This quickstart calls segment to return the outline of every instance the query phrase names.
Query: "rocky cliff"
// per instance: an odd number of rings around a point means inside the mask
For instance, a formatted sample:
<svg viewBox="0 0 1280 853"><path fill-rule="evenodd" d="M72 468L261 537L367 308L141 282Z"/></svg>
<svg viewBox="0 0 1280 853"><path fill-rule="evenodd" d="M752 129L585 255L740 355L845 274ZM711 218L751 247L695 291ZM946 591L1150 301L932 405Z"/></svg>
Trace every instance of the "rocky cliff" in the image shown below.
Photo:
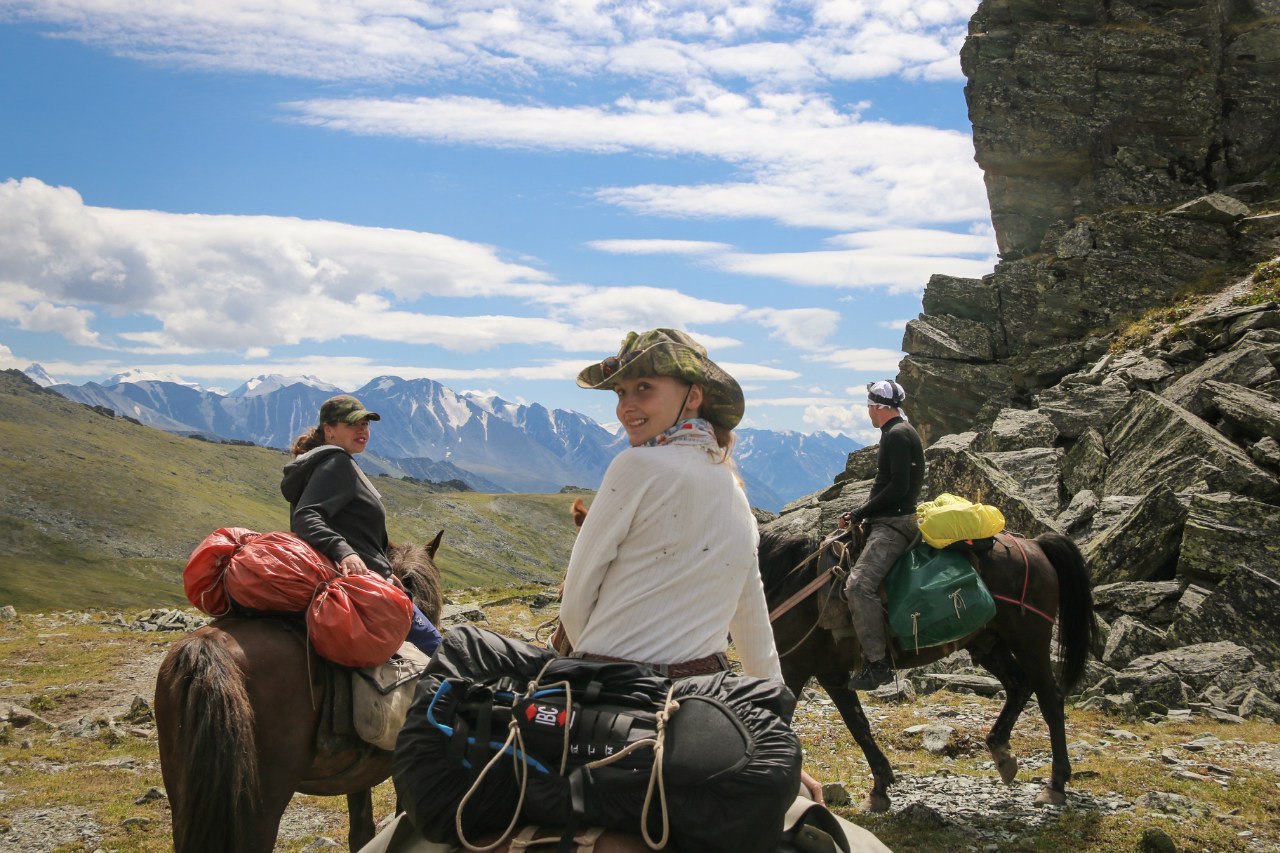
<svg viewBox="0 0 1280 853"><path fill-rule="evenodd" d="M981 281L935 276L925 290L922 316L907 326L899 381L909 390L908 414L926 440L926 500L946 491L999 507L1012 530L1031 537L1051 529L1067 534L1082 548L1094 580L1100 636L1084 702L1123 713L1165 719L1196 711L1225 720L1260 714L1280 722L1280 639L1273 627L1280 605L1280 104L1280 7L1273 3L983 1L962 54L978 161L985 173L1003 260ZM788 505L770 527L782 531L829 533L839 514L866 501L875 471L875 446L855 452L832 487Z"/></svg>
<svg viewBox="0 0 1280 853"><path fill-rule="evenodd" d="M1028 409L1033 394L1099 357L1119 322L1185 292L1201 290L1276 253L1280 199L1280 13L1274 2L1079 1L984 0L972 20L962 56L977 161L984 171L1002 261L981 281L934 276L924 294L923 315L907 326L900 380L915 403L908 408L926 439L991 422L1010 403Z"/></svg>

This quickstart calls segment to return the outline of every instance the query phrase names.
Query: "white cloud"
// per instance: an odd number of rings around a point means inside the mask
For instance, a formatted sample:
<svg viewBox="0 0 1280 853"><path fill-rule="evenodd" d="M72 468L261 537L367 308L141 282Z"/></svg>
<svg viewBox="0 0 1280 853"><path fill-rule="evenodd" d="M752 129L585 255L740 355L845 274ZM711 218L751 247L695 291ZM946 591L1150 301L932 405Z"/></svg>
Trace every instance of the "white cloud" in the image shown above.
<svg viewBox="0 0 1280 853"><path fill-rule="evenodd" d="M98 341L98 335L88 327L93 316L92 312L64 305L54 305L46 301L41 301L34 304L18 321L19 328L29 331L57 333L72 343L86 345L95 345Z"/></svg>
<svg viewBox="0 0 1280 853"><path fill-rule="evenodd" d="M676 255L701 255L729 251L733 247L729 244L716 242L667 239L612 239L590 241L586 245L594 249L612 254L631 255L669 254Z"/></svg>
<svg viewBox="0 0 1280 853"><path fill-rule="evenodd" d="M838 431L850 436L864 444L879 443L880 431L872 426L867 415L865 406L855 405L848 406L815 404L806 407L802 418L803 422L812 426L816 429Z"/></svg>
<svg viewBox="0 0 1280 853"><path fill-rule="evenodd" d="M443 143L609 154L624 152L669 156L705 156L731 164L739 173L735 181L679 186L652 184L599 188L596 197L640 214L676 217L771 219L788 225L846 230L970 222L989 218L986 195L969 136L955 131L862 120L856 111L840 110L825 96L814 94L763 94L747 96L702 84L688 94L661 100L623 98L608 106L544 106L459 96L405 99L317 99L289 104L299 122L357 134L394 136ZM955 246L974 252L975 238L948 234ZM939 254L925 241L912 249ZM935 243L946 232L930 232Z"/></svg>
<svg viewBox="0 0 1280 853"><path fill-rule="evenodd" d="M431 315L398 309L392 299L407 303L422 297L547 296L549 275L539 270L503 260L495 248L435 234L268 216L206 216L85 206L75 190L50 186L31 178L0 183L0 279L4 305L0 315L26 328L58 332L75 343L94 343L97 339L88 325L92 307L151 316L162 328L120 336L140 352L177 354L330 340L347 335L472 351L515 341L572 348L580 342L572 326L542 317Z"/></svg>
<svg viewBox="0 0 1280 853"><path fill-rule="evenodd" d="M761 308L744 312L744 318L756 321L771 329L770 338L782 341L792 347L802 350L810 350L822 347L837 330L840 322L840 313L831 310L818 308L788 309Z"/></svg>
<svg viewBox="0 0 1280 853"><path fill-rule="evenodd" d="M831 364L838 368L859 371L883 373L887 375L896 375L898 368L898 364L904 355L901 351L873 347L869 348L849 348L803 356L806 361ZM846 392L852 395L865 394L865 389L849 388Z"/></svg>
<svg viewBox="0 0 1280 853"><path fill-rule="evenodd" d="M894 330L904 331L909 320L910 319L896 319L884 321L880 321L877 325L883 328Z"/></svg>
<svg viewBox="0 0 1280 853"><path fill-rule="evenodd" d="M734 273L768 277L804 285L844 288L886 288L892 293L922 292L931 275L942 272L959 277L979 277L992 271L992 261L957 257L917 256L874 250L845 250L760 254L728 254L715 257L714 263L718 268Z"/></svg>
<svg viewBox="0 0 1280 853"><path fill-rule="evenodd" d="M738 78L767 85L782 80L855 79L896 73L909 79L959 78L957 49L977 0L869 0L791 4L770 0L674 0L641 4L535 0L298 0L276 5L237 0L208 3L156 0L10 0L10 16L55 27L64 35L131 57L198 68L223 69L327 80L347 79L417 81L479 76L521 81L542 73L584 78L609 73L667 81L703 77Z"/></svg>

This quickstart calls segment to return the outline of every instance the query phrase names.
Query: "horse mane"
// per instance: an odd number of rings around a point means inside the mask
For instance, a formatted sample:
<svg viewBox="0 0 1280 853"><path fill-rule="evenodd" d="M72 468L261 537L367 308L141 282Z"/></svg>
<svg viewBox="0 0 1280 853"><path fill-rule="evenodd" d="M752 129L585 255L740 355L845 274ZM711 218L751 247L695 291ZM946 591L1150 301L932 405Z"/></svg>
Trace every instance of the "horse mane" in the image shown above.
<svg viewBox="0 0 1280 853"><path fill-rule="evenodd" d="M760 532L760 540L758 548L758 563L764 589L768 592L786 578L793 569L818 548L822 541L820 537L812 534L781 533L768 530ZM807 576L812 574L811 570L801 575Z"/></svg>
<svg viewBox="0 0 1280 853"><path fill-rule="evenodd" d="M428 547L415 543L393 545L389 551L393 572L401 581L413 601L433 625L438 625L443 608L443 596L441 588L441 576Z"/></svg>

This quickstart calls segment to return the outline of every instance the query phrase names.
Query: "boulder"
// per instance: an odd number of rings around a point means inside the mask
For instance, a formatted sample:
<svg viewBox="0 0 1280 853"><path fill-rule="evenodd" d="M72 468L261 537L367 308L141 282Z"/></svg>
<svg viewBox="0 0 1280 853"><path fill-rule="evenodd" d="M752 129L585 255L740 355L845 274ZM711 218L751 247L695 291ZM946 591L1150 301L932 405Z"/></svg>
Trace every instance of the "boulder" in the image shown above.
<svg viewBox="0 0 1280 853"><path fill-rule="evenodd" d="M1161 358L1147 357L1137 357L1131 364L1116 367L1115 375L1120 378L1131 391L1138 390L1156 391L1166 386L1175 377L1176 373L1172 366Z"/></svg>
<svg viewBox="0 0 1280 853"><path fill-rule="evenodd" d="M1124 695L1130 696L1133 704L1152 702L1158 703L1168 709L1187 707L1190 698L1182 677L1178 672L1166 663L1145 663L1137 667L1131 666L1115 674L1116 687Z"/></svg>
<svg viewBox="0 0 1280 853"><path fill-rule="evenodd" d="M1164 398L1181 407L1188 408L1195 406L1201 385L1208 380L1241 385L1252 388L1280 377L1271 362L1258 347L1244 346L1217 355L1175 381L1161 392Z"/></svg>
<svg viewBox="0 0 1280 853"><path fill-rule="evenodd" d="M902 344L902 350L922 357L963 362L991 362L996 356L996 337L994 329L986 323L943 314L939 315L922 316L907 323Z"/></svg>
<svg viewBox="0 0 1280 853"><path fill-rule="evenodd" d="M841 482L847 480L873 480L878 473L878 460L879 448L878 443L855 450L848 455L844 471L836 476L836 482Z"/></svg>
<svg viewBox="0 0 1280 853"><path fill-rule="evenodd" d="M1062 484L1070 495L1086 489L1095 490L1104 482L1108 459L1103 437L1095 428L1088 427L1079 436L1064 456L1062 466Z"/></svg>
<svg viewBox="0 0 1280 853"><path fill-rule="evenodd" d="M949 492L976 502L995 506L1003 513L1008 528L1030 538L1057 528L1052 515L1045 513L1033 499L1008 475L987 458L967 450L955 450L952 445L941 442L926 449L926 485L931 495Z"/></svg>
<svg viewBox="0 0 1280 853"><path fill-rule="evenodd" d="M1212 588L1190 583L1183 591L1174 608L1174 621L1192 617L1197 613L1205 600L1213 592Z"/></svg>
<svg viewBox="0 0 1280 853"><path fill-rule="evenodd" d="M1275 629L1276 614L1280 611L1280 581L1249 567L1240 567L1207 596L1194 612L1179 616L1169 628L1169 635L1172 641L1184 644L1205 643L1218 645L1230 640L1247 649L1269 667L1280 666L1280 638Z"/></svg>
<svg viewBox="0 0 1280 853"><path fill-rule="evenodd" d="M1132 689L1127 684L1141 674L1161 671L1166 669L1176 674L1194 693L1198 693L1225 673L1243 674L1248 672L1256 666L1256 657L1250 649L1230 641L1196 643L1151 654L1132 660L1125 669L1117 674L1117 682L1122 690Z"/></svg>
<svg viewBox="0 0 1280 853"><path fill-rule="evenodd" d="M971 693L989 697L993 697L1004 689L1000 682L994 677L972 674L928 673L913 673L909 678L920 693L931 693L942 690L960 693Z"/></svg>
<svg viewBox="0 0 1280 853"><path fill-rule="evenodd" d="M1204 421L1180 406L1156 394L1140 391L1135 393L1134 404L1115 424L1106 437L1109 459L1104 488L1107 494L1139 494L1159 483L1174 490L1229 491L1265 500L1280 500L1280 480L1254 463L1245 453L1214 430Z"/></svg>
<svg viewBox="0 0 1280 853"><path fill-rule="evenodd" d="M1096 494L1092 490L1084 489L1074 495L1068 505L1056 518L1057 525L1070 536L1084 531L1089 527L1099 508L1100 502Z"/></svg>
<svg viewBox="0 0 1280 853"><path fill-rule="evenodd" d="M1273 437L1266 437L1249 447L1248 451L1249 457L1261 466L1274 472L1280 473L1280 443Z"/></svg>
<svg viewBox="0 0 1280 853"><path fill-rule="evenodd" d="M1261 691L1256 688L1249 688L1237 708L1237 712L1241 717L1246 719L1258 717L1280 723L1280 704L1272 700Z"/></svg>
<svg viewBox="0 0 1280 853"><path fill-rule="evenodd" d="M1106 665L1116 669L1121 669L1134 659L1163 650L1169 645L1163 632L1154 630L1128 615L1122 615L1110 625L1107 642L1101 658Z"/></svg>
<svg viewBox="0 0 1280 853"><path fill-rule="evenodd" d="M1150 625L1164 626L1173 621L1177 614L1177 605L1187 584L1177 581L1157 581L1153 582L1125 582L1102 584L1095 587L1093 593L1095 610L1106 619L1124 615L1135 617Z"/></svg>
<svg viewBox="0 0 1280 853"><path fill-rule="evenodd" d="M1034 398L1040 412L1047 417L1058 431L1059 437L1067 439L1074 438L1093 428L1106 430L1129 399L1130 393L1124 383L1114 382L1094 384L1064 382L1036 394Z"/></svg>
<svg viewBox="0 0 1280 853"><path fill-rule="evenodd" d="M980 454L1019 484L1026 497L1047 517L1056 517L1061 510L1063 504L1061 492L1061 474L1064 452L1060 447L1035 447L1026 449Z"/></svg>
<svg viewBox="0 0 1280 853"><path fill-rule="evenodd" d="M1194 402L1199 411L1200 416L1210 421L1221 421L1221 430L1235 439L1252 442L1267 437L1280 436L1280 398L1237 384L1206 380L1197 392Z"/></svg>
<svg viewBox="0 0 1280 853"><path fill-rule="evenodd" d="M908 392L906 407L910 418L927 446L940 436L972 429L977 425L991 422L1015 392L1013 369L1007 365L958 362L909 354L900 362L898 380Z"/></svg>
<svg viewBox="0 0 1280 853"><path fill-rule="evenodd" d="M1182 544L1176 572L1180 578L1210 586L1218 584L1241 567L1250 567L1280 581L1280 507L1229 493L1192 495L1183 531Z"/></svg>
<svg viewBox="0 0 1280 853"><path fill-rule="evenodd" d="M1164 580L1173 579L1186 510L1173 492L1167 486L1159 485L1148 493L1116 523L1092 540L1083 552L1094 583Z"/></svg>
<svg viewBox="0 0 1280 853"><path fill-rule="evenodd" d="M922 299L922 308L926 315L948 315L975 321L986 322L998 316L999 302L998 294L986 279L959 278L936 273L929 278Z"/></svg>
<svg viewBox="0 0 1280 853"><path fill-rule="evenodd" d="M1234 223L1248 216L1250 211L1248 206L1238 200L1220 193L1211 193L1178 206L1167 212L1168 216L1177 216L1224 224Z"/></svg>
<svg viewBox="0 0 1280 853"><path fill-rule="evenodd" d="M1045 414L1036 409L1028 410L1006 408L1001 411L989 428L980 434L979 445L981 450L995 452L1014 451L1032 448L1052 448L1058 437L1058 430Z"/></svg>

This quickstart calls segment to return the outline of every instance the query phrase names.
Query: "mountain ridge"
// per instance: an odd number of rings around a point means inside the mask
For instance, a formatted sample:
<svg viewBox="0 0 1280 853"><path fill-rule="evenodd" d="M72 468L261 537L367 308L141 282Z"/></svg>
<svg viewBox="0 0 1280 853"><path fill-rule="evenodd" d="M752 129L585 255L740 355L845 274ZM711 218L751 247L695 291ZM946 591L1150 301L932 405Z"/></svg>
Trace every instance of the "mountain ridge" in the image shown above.
<svg viewBox="0 0 1280 853"><path fill-rule="evenodd" d="M409 379L388 375L376 377L354 392L369 409L383 415L362 465L371 472L444 480L459 479L476 491L554 492L566 486L597 488L610 461L626 444L624 433L610 431L585 415L569 410L548 408L539 403L513 403L495 395L460 393L428 378ZM249 442L268 447L287 448L295 437L313 426L319 404L340 389L313 376L291 377L269 374L256 377L228 394L145 377L109 385L60 383L48 387L72 401L104 407L150 426L173 433ZM739 429L736 455L752 504L774 512L796 497L829 485L858 444L844 436Z"/></svg>

